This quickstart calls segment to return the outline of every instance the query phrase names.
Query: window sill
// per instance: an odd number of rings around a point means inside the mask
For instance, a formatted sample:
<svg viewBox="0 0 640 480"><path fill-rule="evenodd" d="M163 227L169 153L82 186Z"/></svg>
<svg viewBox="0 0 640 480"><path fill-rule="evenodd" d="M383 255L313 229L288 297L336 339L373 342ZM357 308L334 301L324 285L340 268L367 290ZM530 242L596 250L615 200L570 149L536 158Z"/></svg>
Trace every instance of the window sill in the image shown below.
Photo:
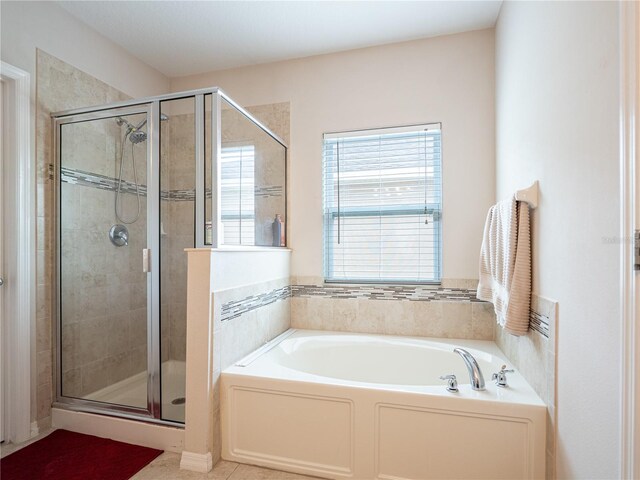
<svg viewBox="0 0 640 480"><path fill-rule="evenodd" d="M242 252L291 252L292 250L286 247L278 247L256 246L221 246L223 247L212 248L214 247L192 248L185 248L184 251L207 251L227 253Z"/></svg>

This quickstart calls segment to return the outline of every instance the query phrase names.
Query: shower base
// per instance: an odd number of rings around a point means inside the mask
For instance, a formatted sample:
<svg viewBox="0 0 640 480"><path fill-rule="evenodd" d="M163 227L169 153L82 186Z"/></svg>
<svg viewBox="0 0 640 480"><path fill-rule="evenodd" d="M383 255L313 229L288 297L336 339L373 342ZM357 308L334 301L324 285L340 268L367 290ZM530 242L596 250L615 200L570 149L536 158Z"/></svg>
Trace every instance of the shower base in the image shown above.
<svg viewBox="0 0 640 480"><path fill-rule="evenodd" d="M185 413L185 361L170 360L162 363L162 419L180 422L184 422ZM147 408L147 372L144 371L104 388L87 395L85 399L114 404Z"/></svg>

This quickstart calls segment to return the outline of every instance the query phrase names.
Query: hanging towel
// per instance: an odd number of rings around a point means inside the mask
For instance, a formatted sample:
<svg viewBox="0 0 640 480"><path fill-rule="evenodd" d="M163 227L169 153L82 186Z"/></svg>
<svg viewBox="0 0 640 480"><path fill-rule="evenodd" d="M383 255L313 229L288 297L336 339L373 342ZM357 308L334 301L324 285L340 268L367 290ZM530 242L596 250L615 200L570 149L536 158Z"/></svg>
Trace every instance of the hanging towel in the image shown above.
<svg viewBox="0 0 640 480"><path fill-rule="evenodd" d="M493 303L498 323L509 333L520 336L528 332L531 295L531 256L529 206L524 202L517 202L515 196L491 207L486 220L480 258L479 284L476 298Z"/></svg>

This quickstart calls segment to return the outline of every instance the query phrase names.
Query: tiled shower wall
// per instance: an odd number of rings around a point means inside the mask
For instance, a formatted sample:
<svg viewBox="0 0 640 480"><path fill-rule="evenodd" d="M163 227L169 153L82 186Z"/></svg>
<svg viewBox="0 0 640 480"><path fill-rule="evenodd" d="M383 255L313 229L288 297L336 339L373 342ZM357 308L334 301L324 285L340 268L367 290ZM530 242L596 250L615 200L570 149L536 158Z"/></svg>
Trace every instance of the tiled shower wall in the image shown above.
<svg viewBox="0 0 640 480"><path fill-rule="evenodd" d="M53 334L54 308L54 280L53 276L55 216L53 168L51 164L53 146L52 141L51 112L107 103L123 100L127 98L123 93L38 49L37 56L36 156L37 174L37 306L36 335L36 367L37 371L35 397L32 402L32 420L37 420L40 426L46 426L49 422L53 392L54 350ZM101 283L104 279L94 276L93 280ZM85 231L86 235L90 236L90 231Z"/></svg>
<svg viewBox="0 0 640 480"><path fill-rule="evenodd" d="M184 249L194 247L194 211L195 165L194 114L169 114L169 120L161 122L161 223L161 273L162 361L172 360L185 361L186 353L186 305L187 259Z"/></svg>
<svg viewBox="0 0 640 480"><path fill-rule="evenodd" d="M105 188L102 179L116 176L123 131L112 118L96 121L64 125L62 132L63 167L66 173L62 178L61 193L62 218L61 235L62 375L63 396L82 397L145 370L147 351L146 333L147 313L146 276L140 269L140 253L146 245L146 196L140 196L140 218L128 225L129 245L121 247L112 246L107 234L111 226L120 222L114 214L115 191L113 187ZM122 217L131 221L136 218L137 204L135 194L121 192ZM146 177L145 150L143 146L136 146L139 180ZM130 176L131 149L125 149L125 162ZM88 172L81 176L78 171Z"/></svg>

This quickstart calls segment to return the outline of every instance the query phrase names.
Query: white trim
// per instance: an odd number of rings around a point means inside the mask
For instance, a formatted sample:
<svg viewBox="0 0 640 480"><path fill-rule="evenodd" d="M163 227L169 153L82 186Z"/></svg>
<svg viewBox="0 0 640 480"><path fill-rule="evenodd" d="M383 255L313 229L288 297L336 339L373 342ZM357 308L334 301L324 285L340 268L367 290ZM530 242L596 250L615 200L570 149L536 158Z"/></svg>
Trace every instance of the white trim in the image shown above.
<svg viewBox="0 0 640 480"><path fill-rule="evenodd" d="M621 2L620 23L621 68L620 101L620 164L621 175L620 190L621 212L621 309L622 316L621 341L621 416L620 420L621 432L621 478L626 479L640 478L640 462L638 451L640 444L638 420L640 419L640 404L637 390L640 385L638 365L640 344L640 331L637 327L637 306L635 301L636 275L633 268L634 258L634 231L636 227L636 205L635 178L637 129L636 120L638 113L638 58L638 18L639 10L635 2Z"/></svg>
<svg viewBox="0 0 640 480"><path fill-rule="evenodd" d="M62 428L70 431L108 438L127 443L178 453L182 451L185 433L183 428L146 423L139 421L83 412L79 412L53 407L52 412L52 427L56 429Z"/></svg>
<svg viewBox="0 0 640 480"><path fill-rule="evenodd" d="M212 454L209 452L205 454L200 454L191 452L183 451L181 456L180 467L181 469L186 470L205 473L210 471L213 467L212 458Z"/></svg>
<svg viewBox="0 0 640 480"><path fill-rule="evenodd" d="M15 118L15 123L8 130L5 138L13 152L9 157L15 159L14 168L8 170L13 177L13 183L7 175L7 183L14 185L13 194L13 203L5 206L15 205L13 211L9 210L9 219L5 224L6 247L13 254L6 256L14 260L6 273L5 294L7 309L7 331L5 349L6 358L11 358L11 370L7 372L7 408L10 413L5 430L9 441L18 442L27 440L31 433L30 415L31 395L31 332L35 325L35 255L36 251L35 234L35 169L31 158L30 77L28 73L2 61L0 69L0 75L6 83L11 101L7 106L11 117Z"/></svg>
<svg viewBox="0 0 640 480"><path fill-rule="evenodd" d="M40 428L38 422L39 421L35 421L31 422L30 430L30 434L31 438L38 436L40 433Z"/></svg>

